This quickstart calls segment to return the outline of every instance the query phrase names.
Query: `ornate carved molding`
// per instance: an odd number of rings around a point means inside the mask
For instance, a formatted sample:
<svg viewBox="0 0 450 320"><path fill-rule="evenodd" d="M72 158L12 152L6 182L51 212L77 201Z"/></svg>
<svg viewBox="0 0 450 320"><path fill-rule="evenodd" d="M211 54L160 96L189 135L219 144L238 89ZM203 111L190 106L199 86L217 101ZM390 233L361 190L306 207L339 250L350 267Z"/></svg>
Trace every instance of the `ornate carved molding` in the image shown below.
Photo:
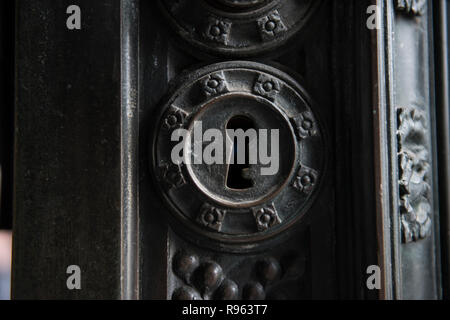
<svg viewBox="0 0 450 320"><path fill-rule="evenodd" d="M206 51L228 56L252 56L271 51L283 46L287 41L303 30L307 23L322 3L322 0L251 0L247 1L227 0L214 1L206 0L191 1L187 0L159 0L160 6L170 25L182 38L196 47Z"/></svg>
<svg viewBox="0 0 450 320"><path fill-rule="evenodd" d="M227 45L229 41L229 36L232 23L233 22L229 21L212 17L208 17L208 26L206 31L204 35L206 39Z"/></svg>
<svg viewBox="0 0 450 320"><path fill-rule="evenodd" d="M174 106L171 106L164 120L163 126L166 130L170 131L182 127L185 122L188 115L186 112L179 108Z"/></svg>
<svg viewBox="0 0 450 320"><path fill-rule="evenodd" d="M167 163L163 163L160 167L164 181L168 188L172 189L173 188L178 188L186 184L186 181L183 175L180 165L173 164Z"/></svg>
<svg viewBox="0 0 450 320"><path fill-rule="evenodd" d="M272 101L274 101L281 89L281 87L280 82L275 79L275 78L268 76L264 74L260 74L254 86L254 93L261 96L266 98Z"/></svg>
<svg viewBox="0 0 450 320"><path fill-rule="evenodd" d="M405 244L425 238L430 234L432 225L431 220L431 189L428 176L430 169L428 145L428 135L426 119L422 113L414 108L398 108L398 129L397 133L398 143L399 178L402 239Z"/></svg>
<svg viewBox="0 0 450 320"><path fill-rule="evenodd" d="M404 12L411 15L420 16L424 14L426 10L426 5L427 1L425 0L395 0L395 5L397 10L400 11Z"/></svg>
<svg viewBox="0 0 450 320"><path fill-rule="evenodd" d="M284 34L288 30L282 20L282 18L277 10L275 10L268 15L258 20L258 24L263 41L269 41Z"/></svg>
<svg viewBox="0 0 450 320"><path fill-rule="evenodd" d="M208 204L205 204L202 208L198 217L197 220L201 225L214 230L219 231L221 230L223 221L226 214L226 210L222 210L214 207Z"/></svg>
<svg viewBox="0 0 450 320"><path fill-rule="evenodd" d="M210 75L203 80L203 88L205 92L207 97L215 96L218 95L223 94L228 92L228 88L226 80L223 72L217 72L215 73Z"/></svg>
<svg viewBox="0 0 450 320"><path fill-rule="evenodd" d="M314 119L315 119L311 112L306 111L302 113L296 117L291 119L292 122L296 129L298 137L301 139L306 139L310 137L316 136L319 134L318 125Z"/></svg>
<svg viewBox="0 0 450 320"><path fill-rule="evenodd" d="M179 287L173 292L172 300L210 300L215 299L222 300L234 300L238 298L239 287L233 280L227 278L222 268L217 262L209 260L201 261L197 255L193 254L189 254L184 251L179 251L174 257L172 263L172 269L176 276L183 281L183 285Z"/></svg>
<svg viewBox="0 0 450 320"><path fill-rule="evenodd" d="M274 204L273 203L267 206L253 211L254 216L255 218L258 231L263 231L267 230L272 227L281 223L281 220L277 212Z"/></svg>
<svg viewBox="0 0 450 320"><path fill-rule="evenodd" d="M180 281L174 288L172 295L172 300L235 300L239 299L250 300L259 300L284 298L285 288L293 285L297 286L305 274L305 267L306 259L296 255L283 255L281 259L270 256L265 256L248 260L242 265L238 267L245 276L234 279L227 267L216 261L183 250L179 250L172 259L172 270Z"/></svg>
<svg viewBox="0 0 450 320"><path fill-rule="evenodd" d="M318 178L318 172L314 170L302 165L299 170L296 179L295 179L293 184L294 188L301 192L305 194L310 194L316 185Z"/></svg>

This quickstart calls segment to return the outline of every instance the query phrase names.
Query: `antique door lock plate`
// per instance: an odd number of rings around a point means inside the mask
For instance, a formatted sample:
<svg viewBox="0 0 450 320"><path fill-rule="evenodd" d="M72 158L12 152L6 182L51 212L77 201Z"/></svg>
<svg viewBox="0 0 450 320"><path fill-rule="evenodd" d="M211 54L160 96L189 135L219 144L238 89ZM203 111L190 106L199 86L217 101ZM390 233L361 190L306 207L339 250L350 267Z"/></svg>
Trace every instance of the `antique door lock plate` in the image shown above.
<svg viewBox="0 0 450 320"><path fill-rule="evenodd" d="M187 75L161 110L153 141L153 170L157 185L175 217L176 224L180 223L189 229L194 237L209 239L218 246L255 244L278 235L301 219L311 205L323 175L325 156L325 142L323 130L304 90L293 78L274 68L262 64L250 62L226 62L208 66ZM238 152L229 133L231 129L255 133L247 136L246 145L247 157L259 155L257 161L250 162L227 161ZM209 162L201 156L209 152L219 159L223 157L224 161ZM261 157L270 155L275 163L261 163ZM186 132L183 139L178 132ZM174 155L181 157L174 162ZM211 153L212 146L217 148Z"/></svg>

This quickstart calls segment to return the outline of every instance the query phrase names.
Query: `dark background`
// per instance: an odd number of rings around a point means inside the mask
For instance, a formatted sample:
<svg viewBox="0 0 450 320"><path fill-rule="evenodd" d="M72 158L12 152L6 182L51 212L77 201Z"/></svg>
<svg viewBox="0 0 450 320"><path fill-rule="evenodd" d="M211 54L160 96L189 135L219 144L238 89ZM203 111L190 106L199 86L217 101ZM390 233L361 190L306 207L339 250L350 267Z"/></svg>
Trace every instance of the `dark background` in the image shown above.
<svg viewBox="0 0 450 320"><path fill-rule="evenodd" d="M0 153L1 175L1 196L0 225L0 229L11 229L12 225L12 205L13 155L13 136L14 118L13 114L14 102L14 56L15 0L0 1Z"/></svg>

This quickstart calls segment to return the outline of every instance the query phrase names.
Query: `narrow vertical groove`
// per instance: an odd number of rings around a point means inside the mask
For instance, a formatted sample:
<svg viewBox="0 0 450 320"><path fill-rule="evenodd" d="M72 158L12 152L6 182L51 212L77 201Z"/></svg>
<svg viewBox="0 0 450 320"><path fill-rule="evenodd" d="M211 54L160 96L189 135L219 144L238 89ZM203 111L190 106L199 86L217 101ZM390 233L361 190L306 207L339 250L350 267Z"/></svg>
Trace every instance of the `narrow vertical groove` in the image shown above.
<svg viewBox="0 0 450 320"><path fill-rule="evenodd" d="M397 199L396 166L395 133L395 109L393 92L393 35L394 11L392 1L378 0L376 4L382 13L380 27L377 33L376 42L375 72L377 79L373 79L376 86L374 94L376 111L374 122L376 153L376 188L378 193L377 208L379 255L379 262L383 272L383 287L380 291L380 299L390 300L399 299L401 295L399 281L400 281L399 256L398 216Z"/></svg>
<svg viewBox="0 0 450 320"><path fill-rule="evenodd" d="M450 109L449 85L448 42L448 34L447 30L448 24L448 6L446 0L440 0L436 5L435 27L436 25L436 60L437 108L438 132L439 174L439 192L440 196L439 201L442 223L442 229L441 233L443 248L442 254L443 262L442 266L444 298L449 299L449 277L450 271L449 267L450 247L450 198L448 197L450 180Z"/></svg>
<svg viewBox="0 0 450 320"><path fill-rule="evenodd" d="M375 143L377 150L375 163L377 163L376 184L376 189L378 194L377 209L379 252L379 263L382 269L383 275L383 286L380 292L380 299L391 299L392 295L392 289L389 285L392 283L391 254L389 239L390 239L390 233L385 231L390 229L390 223L388 203L389 193L387 171L385 165L388 161L388 152L386 143L387 135L385 125L387 122L386 116L387 110L386 87L386 60L385 37L387 20L385 6L382 0L378 0L377 5L381 15L380 28L375 39L376 45L376 66L374 83L376 83L375 99L376 115L374 123L375 129Z"/></svg>
<svg viewBox="0 0 450 320"><path fill-rule="evenodd" d="M399 207L398 209L399 198L398 189L397 142L396 108L394 94L394 28L395 12L394 3L390 1L386 1L386 23L385 38L386 60L386 85L387 93L386 97L387 101L386 107L387 121L387 128L388 162L389 181L388 185L390 190L390 196L386 198L389 202L389 218L390 222L389 227L385 232L389 232L391 256L390 265L391 263L391 279L392 291L390 299L402 299L401 287L401 274L400 246Z"/></svg>
<svg viewBox="0 0 450 320"><path fill-rule="evenodd" d="M139 150L138 145L139 137L138 124L139 126L138 100L138 0L120 0L121 10L120 16L121 22L121 167L121 234L121 300L135 300L139 298L139 247L138 236L139 232L138 221L138 160Z"/></svg>

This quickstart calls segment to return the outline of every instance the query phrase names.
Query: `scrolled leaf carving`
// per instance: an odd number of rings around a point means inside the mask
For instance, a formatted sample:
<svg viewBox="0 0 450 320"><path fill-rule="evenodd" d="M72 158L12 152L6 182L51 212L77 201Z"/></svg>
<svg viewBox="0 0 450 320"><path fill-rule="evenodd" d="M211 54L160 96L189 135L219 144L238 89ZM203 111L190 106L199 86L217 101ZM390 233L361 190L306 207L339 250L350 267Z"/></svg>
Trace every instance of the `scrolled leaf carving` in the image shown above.
<svg viewBox="0 0 450 320"><path fill-rule="evenodd" d="M398 140L399 182L401 223L402 233L402 239L404 243L408 243L420 240L425 238L430 234L432 225L431 218L431 187L429 183L430 160L429 156L427 136L427 128L426 119L420 111L413 108L398 108L398 127L397 136Z"/></svg>
<svg viewBox="0 0 450 320"><path fill-rule="evenodd" d="M405 13L413 15L419 16L424 14L426 10L426 5L427 1L425 0L395 0L396 8L399 11L405 12Z"/></svg>

